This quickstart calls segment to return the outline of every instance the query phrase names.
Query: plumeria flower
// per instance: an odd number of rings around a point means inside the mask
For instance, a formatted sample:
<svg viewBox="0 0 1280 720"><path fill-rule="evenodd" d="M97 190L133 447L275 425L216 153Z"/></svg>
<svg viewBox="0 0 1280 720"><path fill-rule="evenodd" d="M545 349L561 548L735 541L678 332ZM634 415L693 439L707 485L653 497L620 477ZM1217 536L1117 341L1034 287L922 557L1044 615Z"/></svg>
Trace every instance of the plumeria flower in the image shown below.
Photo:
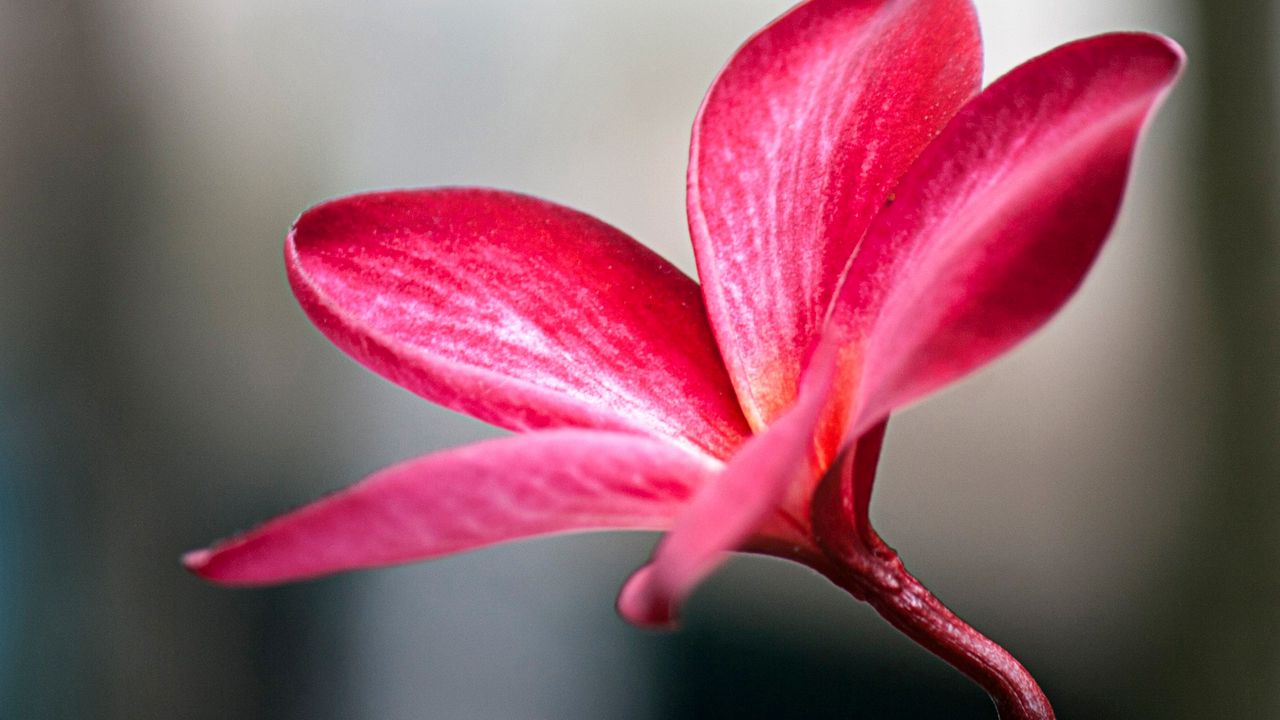
<svg viewBox="0 0 1280 720"><path fill-rule="evenodd" d="M428 399L519 434L395 464L347 489L184 559L188 568L207 579L230 584L269 583L435 557L546 533L612 529L667 530L651 561L627 582L617 603L622 616L641 625L669 624L683 598L732 551L753 551L803 562L873 606L893 624L968 674L992 694L1004 718L1050 718L1053 711L1030 676L1012 657L951 614L909 574L868 523L868 505L889 414L989 362L1042 325L1075 292L1115 220L1138 134L1184 64L1178 46L1149 34L1111 34L1074 42L1025 63L980 93L981 51L976 16L969 0L813 0L800 4L747 41L715 81L694 123L688 175L688 218L702 286L612 226L544 200L497 190L458 188L381 192L328 201L302 214L285 242L289 280L304 310L325 335L367 368Z"/></svg>

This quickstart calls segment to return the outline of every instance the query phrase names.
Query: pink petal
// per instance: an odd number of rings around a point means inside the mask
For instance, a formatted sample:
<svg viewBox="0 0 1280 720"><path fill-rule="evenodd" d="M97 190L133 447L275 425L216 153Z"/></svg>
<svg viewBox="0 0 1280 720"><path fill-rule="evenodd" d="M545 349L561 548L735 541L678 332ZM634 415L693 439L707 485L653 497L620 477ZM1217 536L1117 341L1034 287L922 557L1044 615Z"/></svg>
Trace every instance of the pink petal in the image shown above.
<svg viewBox="0 0 1280 720"><path fill-rule="evenodd" d="M901 174L960 106L980 88L981 51L976 18L968 0L815 0L801 4L750 39L728 64L711 89L695 122L688 180L688 214L702 282L714 330L749 421L758 430L794 401L802 356L821 327L837 281L857 243Z"/></svg>
<svg viewBox="0 0 1280 720"><path fill-rule="evenodd" d="M551 430L468 446L411 460L380 471L349 488L273 520L245 534L183 557L187 568L206 579L233 584L271 583L310 577L338 571L428 559L506 541L565 531L615 529L666 529L697 488L719 468L719 462L661 441L632 435L588 430Z"/></svg>
<svg viewBox="0 0 1280 720"><path fill-rule="evenodd" d="M748 432L713 340L696 283L623 233L589 216L536 198L485 189L433 189L376 193L329 201L306 212L297 222L285 246L290 280L303 309L332 341L370 369L428 399L515 431L564 425L640 432L672 439L726 457Z"/></svg>
<svg viewBox="0 0 1280 720"><path fill-rule="evenodd" d="M1145 34L1115 34L1069 43L1014 70L965 107L923 154L896 190L896 199L871 226L836 302L832 323L854 347L866 342L858 406L850 434L857 436L894 409L992 360L1043 324L1075 292L1116 218L1137 137L1155 105L1167 92L1184 62L1181 50L1168 39Z"/></svg>
<svg viewBox="0 0 1280 720"><path fill-rule="evenodd" d="M835 369L835 348L829 345L814 356L797 401L763 433L753 436L725 466L723 473L705 486L656 549L652 562L635 573L622 590L618 603L619 612L633 624L660 626L673 624L679 602L722 561L725 553L739 548L761 530L795 486L807 489L820 461L815 458L814 432L823 411ZM808 528L807 517L788 517L793 527ZM807 531L802 530L795 542L807 542Z"/></svg>

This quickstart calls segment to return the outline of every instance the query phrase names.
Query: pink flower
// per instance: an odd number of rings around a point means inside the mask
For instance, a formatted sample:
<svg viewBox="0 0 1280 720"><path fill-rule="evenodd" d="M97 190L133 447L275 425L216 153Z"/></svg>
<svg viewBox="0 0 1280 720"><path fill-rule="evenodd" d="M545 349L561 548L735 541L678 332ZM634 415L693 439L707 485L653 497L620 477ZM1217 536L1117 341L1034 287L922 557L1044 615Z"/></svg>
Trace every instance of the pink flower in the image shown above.
<svg viewBox="0 0 1280 720"><path fill-rule="evenodd" d="M1114 222L1138 134L1184 63L1178 46L1156 35L1114 34L1074 42L1028 62L980 93L981 53L976 17L968 0L812 0L799 5L746 42L717 79L695 120L688 176L688 215L702 286L619 231L593 218L542 200L495 190L454 188L375 193L330 201L303 213L285 243L290 283L307 314L333 342L369 368L423 397L521 434L404 462L234 539L186 555L186 566L203 577L229 584L264 583L434 557L544 533L620 528L670 531L619 596L620 613L642 625L669 623L681 599L732 550L749 550L802 561L876 607L889 620L984 684L1010 717L1052 717L1046 701L1016 661L950 614L909 575L868 524L867 511L880 444L890 413L983 365L1040 327L1075 291Z"/></svg>

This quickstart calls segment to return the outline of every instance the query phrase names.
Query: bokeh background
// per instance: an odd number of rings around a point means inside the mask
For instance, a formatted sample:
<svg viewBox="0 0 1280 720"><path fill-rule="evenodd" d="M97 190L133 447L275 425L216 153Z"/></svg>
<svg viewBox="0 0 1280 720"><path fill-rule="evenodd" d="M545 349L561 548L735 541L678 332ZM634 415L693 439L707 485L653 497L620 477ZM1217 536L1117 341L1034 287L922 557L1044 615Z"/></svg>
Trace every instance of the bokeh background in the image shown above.
<svg viewBox="0 0 1280 720"><path fill-rule="evenodd" d="M179 569L179 554L314 498L397 459L496 435L496 430L428 404L366 372L329 345L296 308L282 273L281 238L298 212L323 198L373 188L467 183L518 189L583 209L625 229L692 273L682 200L688 129L705 88L737 44L788 5L788 0L455 0L362 2L110 0L0 2L0 718L991 718L995 713L967 681L887 628L876 615L803 569L759 558L737 558L692 598L684 631L659 635L627 627L611 609L619 583L647 557L656 536L599 534L544 539L428 563L248 592L207 586ZM1045 686L1063 718L1280 717L1280 231L1277 10L1266 0L977 0L988 47L988 79L1067 39L1120 28L1164 31L1188 47L1191 69L1150 129L1115 236L1077 299L1035 339L960 385L895 416L873 511L883 534L946 603L1020 656Z"/></svg>

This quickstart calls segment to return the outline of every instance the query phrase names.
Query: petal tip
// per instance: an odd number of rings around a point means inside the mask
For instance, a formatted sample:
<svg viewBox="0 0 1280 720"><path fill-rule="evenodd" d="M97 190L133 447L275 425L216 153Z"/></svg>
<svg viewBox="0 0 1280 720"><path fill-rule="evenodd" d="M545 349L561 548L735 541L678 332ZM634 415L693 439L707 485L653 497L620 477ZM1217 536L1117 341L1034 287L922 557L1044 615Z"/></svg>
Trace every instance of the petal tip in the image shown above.
<svg viewBox="0 0 1280 720"><path fill-rule="evenodd" d="M1140 33L1140 35L1154 45L1159 47L1159 52L1165 55L1169 64L1169 71L1170 81L1181 73L1187 62L1187 55L1185 50L1178 42L1167 36L1157 33Z"/></svg>
<svg viewBox="0 0 1280 720"><path fill-rule="evenodd" d="M639 627L656 630L675 630L678 626L678 616L672 603L654 588L654 570L652 565L647 565L637 571L627 580L619 594L616 607L619 614L627 621Z"/></svg>
<svg viewBox="0 0 1280 720"><path fill-rule="evenodd" d="M1175 60L1176 67L1180 70L1187 63L1187 54L1184 48L1176 41L1166 36L1159 34L1153 34L1154 38L1162 44Z"/></svg>
<svg viewBox="0 0 1280 720"><path fill-rule="evenodd" d="M211 550L206 548L190 551L181 556L181 563L186 569L194 574L204 577L207 569L212 559L214 554Z"/></svg>
<svg viewBox="0 0 1280 720"><path fill-rule="evenodd" d="M1184 49L1178 42L1163 34L1151 32L1131 31L1109 33L1075 41L1081 45L1089 44L1116 49L1126 47L1132 51L1144 53L1153 56L1162 56L1167 62L1171 74L1176 75L1183 69L1187 60L1187 55Z"/></svg>

